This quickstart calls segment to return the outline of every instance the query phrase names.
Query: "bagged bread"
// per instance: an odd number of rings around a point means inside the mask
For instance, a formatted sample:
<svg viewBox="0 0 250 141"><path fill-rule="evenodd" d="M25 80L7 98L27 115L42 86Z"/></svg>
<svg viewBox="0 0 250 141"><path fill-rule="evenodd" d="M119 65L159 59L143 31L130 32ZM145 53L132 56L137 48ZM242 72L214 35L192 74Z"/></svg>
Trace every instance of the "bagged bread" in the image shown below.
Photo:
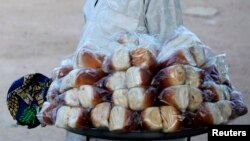
<svg viewBox="0 0 250 141"><path fill-rule="evenodd" d="M100 83L104 83L105 89L106 87L109 91L113 92L115 90L127 88L126 81L126 72L122 72L123 71L119 72L116 72L110 75L106 78L104 78L103 82Z"/></svg>
<svg viewBox="0 0 250 141"><path fill-rule="evenodd" d="M230 80L229 76L228 67L225 62L225 54L221 54L219 55L218 55L209 59L204 66L202 66L206 73L206 79L208 80L212 80L218 83L225 84L230 84Z"/></svg>
<svg viewBox="0 0 250 141"><path fill-rule="evenodd" d="M48 102L52 102L56 96L58 96L60 94L61 80L62 79L55 79L57 80L53 80L53 81L49 87L49 89L48 89L46 97Z"/></svg>
<svg viewBox="0 0 250 141"><path fill-rule="evenodd" d="M91 120L94 127L102 129L108 129L109 125L109 119L111 108L111 104L108 102L104 102L102 103L101 103L95 106L91 112Z"/></svg>
<svg viewBox="0 0 250 141"><path fill-rule="evenodd" d="M147 68L139 67L130 67L126 72L126 84L128 88L139 87L145 86L149 86L151 82L152 78L152 74L150 72Z"/></svg>
<svg viewBox="0 0 250 141"><path fill-rule="evenodd" d="M159 107L150 107L148 108L147 108L141 112L142 124L143 129L146 130L154 131L158 131L163 129L163 125L161 116L160 109Z"/></svg>
<svg viewBox="0 0 250 141"><path fill-rule="evenodd" d="M62 78L62 84L61 82L60 92L63 92L71 88L77 88L81 86L82 85L92 85L105 76L106 76L106 73L102 72L104 71L93 69L73 69L69 74Z"/></svg>
<svg viewBox="0 0 250 141"><path fill-rule="evenodd" d="M90 85L82 85L79 89L78 94L78 98L82 107L87 108L92 108L96 106L98 104L105 101L109 101L111 96L109 92L104 89L100 88Z"/></svg>
<svg viewBox="0 0 250 141"><path fill-rule="evenodd" d="M193 111L197 110L202 103L203 101L202 90L201 92L198 88L194 87L189 87L189 103L187 108L189 111Z"/></svg>
<svg viewBox="0 0 250 141"><path fill-rule="evenodd" d="M174 132L180 130L180 129L182 126L182 120L183 120L181 115L179 111L174 107L172 106L161 106L160 109L161 116L163 124L163 132Z"/></svg>
<svg viewBox="0 0 250 141"><path fill-rule="evenodd" d="M183 48L179 48L173 49L171 50L162 57L157 60L158 64L161 67L159 68L164 68L177 64L189 65L193 66L197 66L197 65L192 55L189 50L189 47L181 47Z"/></svg>
<svg viewBox="0 0 250 141"><path fill-rule="evenodd" d="M78 96L78 91L80 91L76 88L75 88L68 90L65 92L59 95L54 98L53 102L55 102L59 104L69 106L76 107L80 106L80 104Z"/></svg>
<svg viewBox="0 0 250 141"><path fill-rule="evenodd" d="M148 69L152 72L154 72L157 66L156 58L155 57L152 52L147 49L147 48L140 47L138 48L133 49L130 53L131 57L131 63L133 66L144 67Z"/></svg>
<svg viewBox="0 0 250 141"><path fill-rule="evenodd" d="M194 87L199 87L202 82L202 70L198 68L192 66L186 65L184 66L186 75L185 85L188 85Z"/></svg>
<svg viewBox="0 0 250 141"><path fill-rule="evenodd" d="M65 76L71 71L73 70L73 63L71 58L67 58L69 59L66 59L62 61L60 66L55 68L54 70L53 68L52 75L52 79L59 79Z"/></svg>
<svg viewBox="0 0 250 141"><path fill-rule="evenodd" d="M186 73L185 69L183 65L174 65L169 67L168 67L159 71L154 77L151 84L155 86L159 86L162 90L163 89L167 87L177 85L181 85L185 83L186 79Z"/></svg>
<svg viewBox="0 0 250 141"><path fill-rule="evenodd" d="M87 47L83 47L82 50L78 51L78 53L76 57L76 63L75 68L87 68L98 69L102 68L102 66L106 56L108 56L103 52L99 51L95 49L89 48L91 47L85 46Z"/></svg>
<svg viewBox="0 0 250 141"><path fill-rule="evenodd" d="M57 127L66 129L69 128L68 121L69 123L69 119L71 115L71 107L65 106L61 106L57 111L55 125Z"/></svg>
<svg viewBox="0 0 250 141"><path fill-rule="evenodd" d="M38 112L36 116L39 120L41 124L46 125L54 125L56 120L57 112L57 110L62 106L55 103L44 102L42 107L40 111L41 112Z"/></svg>
<svg viewBox="0 0 250 141"><path fill-rule="evenodd" d="M231 92L230 88L225 85L219 84L214 83L216 82L211 81L207 81L202 84L201 88L203 92L204 100L210 102L216 102L222 100L230 100L230 90Z"/></svg>
<svg viewBox="0 0 250 141"><path fill-rule="evenodd" d="M128 104L128 89L117 89L119 90L115 90L112 95L112 102L116 105L127 108L129 107Z"/></svg>
<svg viewBox="0 0 250 141"><path fill-rule="evenodd" d="M162 91L158 97L160 102L165 105L169 105L173 106L179 110L183 112L185 112L188 106L189 102L189 87L185 85L176 85L178 86L173 86L166 88Z"/></svg>
<svg viewBox="0 0 250 141"><path fill-rule="evenodd" d="M79 107L72 107L70 111L70 115L68 121L68 126L75 129L79 129L83 128L90 127L91 123L90 118L90 113L88 109L84 109Z"/></svg>
<svg viewBox="0 0 250 141"><path fill-rule="evenodd" d="M133 116L133 112L130 110L120 106L114 106L111 111L109 121L109 130L112 131L130 131L136 129L136 123L134 121Z"/></svg>
<svg viewBox="0 0 250 141"><path fill-rule="evenodd" d="M128 101L130 109L134 110L135 111L139 111L143 110L148 107L154 106L156 102L157 94L157 90L155 88L151 87L147 88L143 87L136 87L129 89L128 94Z"/></svg>
<svg viewBox="0 0 250 141"><path fill-rule="evenodd" d="M104 72L108 72L121 71L125 71L131 66L131 62L130 57L129 49L120 47L121 48L116 49L112 55L111 56L111 57L106 59L103 65L103 68Z"/></svg>

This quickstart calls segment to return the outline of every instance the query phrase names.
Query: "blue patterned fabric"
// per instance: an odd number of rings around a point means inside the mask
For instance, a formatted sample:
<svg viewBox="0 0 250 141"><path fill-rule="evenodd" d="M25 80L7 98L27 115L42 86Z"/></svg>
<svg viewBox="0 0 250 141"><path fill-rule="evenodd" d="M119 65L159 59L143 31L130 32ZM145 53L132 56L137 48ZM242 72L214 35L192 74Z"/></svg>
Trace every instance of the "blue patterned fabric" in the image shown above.
<svg viewBox="0 0 250 141"><path fill-rule="evenodd" d="M46 99L46 94L50 85L52 81L51 79L39 73L34 73L36 74L29 74L22 77L13 82L11 86L8 91L7 98L7 105L10 112L15 121L17 119L17 123L24 126L27 124L28 128L32 128L36 127L41 124L40 123L36 116L37 111L41 109L42 105Z"/></svg>

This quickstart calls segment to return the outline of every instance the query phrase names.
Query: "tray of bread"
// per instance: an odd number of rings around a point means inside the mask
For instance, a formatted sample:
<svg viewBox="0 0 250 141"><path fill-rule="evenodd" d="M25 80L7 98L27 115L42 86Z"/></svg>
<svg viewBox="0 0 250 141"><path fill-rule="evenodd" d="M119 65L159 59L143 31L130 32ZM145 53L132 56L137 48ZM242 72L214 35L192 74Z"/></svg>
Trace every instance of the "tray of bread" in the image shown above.
<svg viewBox="0 0 250 141"><path fill-rule="evenodd" d="M129 32L118 34L111 39L109 45L102 47L87 43L83 47L78 48L72 59L68 59L62 62L61 66L54 69L53 74L53 81L48 91L47 100L43 105L41 110L37 115L38 120L45 125L53 125L79 134L116 139L121 137L125 139L137 139L142 138L153 139L172 138L190 136L206 132L206 127L210 125L226 124L232 120L247 113L247 108L243 100L243 94L234 87L229 77L229 72L228 67L225 61L226 54L220 54L216 55L211 48L202 43L197 36L184 27L180 27L176 32L175 35L163 44L160 44L157 39L150 35Z"/></svg>

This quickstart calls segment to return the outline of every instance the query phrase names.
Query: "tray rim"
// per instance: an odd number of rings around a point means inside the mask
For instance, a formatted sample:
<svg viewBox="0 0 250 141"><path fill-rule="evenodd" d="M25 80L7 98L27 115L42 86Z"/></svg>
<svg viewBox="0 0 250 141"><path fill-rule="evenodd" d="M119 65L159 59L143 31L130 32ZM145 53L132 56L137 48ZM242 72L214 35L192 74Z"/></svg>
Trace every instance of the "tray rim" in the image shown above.
<svg viewBox="0 0 250 141"><path fill-rule="evenodd" d="M187 129L183 129L179 131L174 132L170 132L164 133L165 132L147 131L142 131L122 132L112 132L108 130L103 130L95 128L89 128L75 129L71 128L65 129L68 131L77 134L89 137L97 138L101 139L118 140L158 140L171 139L186 138L203 134L205 134L208 132L208 128L206 127L202 127L204 128Z"/></svg>

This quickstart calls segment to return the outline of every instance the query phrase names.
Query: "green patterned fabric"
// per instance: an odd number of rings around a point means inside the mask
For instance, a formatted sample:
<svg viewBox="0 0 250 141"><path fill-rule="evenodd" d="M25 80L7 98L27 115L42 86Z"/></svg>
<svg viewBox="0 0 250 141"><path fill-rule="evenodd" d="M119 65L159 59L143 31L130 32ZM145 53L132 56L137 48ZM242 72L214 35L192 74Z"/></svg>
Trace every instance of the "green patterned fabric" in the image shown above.
<svg viewBox="0 0 250 141"><path fill-rule="evenodd" d="M52 81L51 79L39 73L34 73L36 74L30 74L20 78L13 82L8 92L7 99L7 105L10 112L10 113L15 120L17 120L18 124L22 125L26 125L30 128L33 128L39 125L40 123L36 117L37 110L40 110L45 100L46 102L46 94L49 87Z"/></svg>

